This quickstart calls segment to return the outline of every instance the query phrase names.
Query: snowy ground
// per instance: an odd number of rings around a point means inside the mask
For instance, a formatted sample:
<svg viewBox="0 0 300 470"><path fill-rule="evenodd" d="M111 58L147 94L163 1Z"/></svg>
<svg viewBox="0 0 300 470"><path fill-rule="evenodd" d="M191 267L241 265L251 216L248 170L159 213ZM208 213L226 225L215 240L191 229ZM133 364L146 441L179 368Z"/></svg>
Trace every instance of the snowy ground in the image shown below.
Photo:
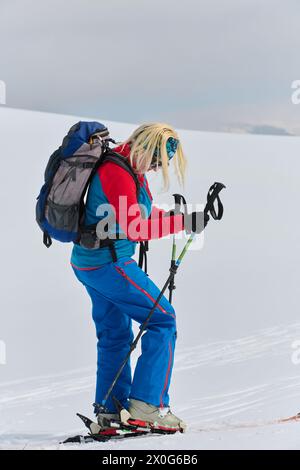
<svg viewBox="0 0 300 470"><path fill-rule="evenodd" d="M189 425L186 433L172 436L151 436L121 442L90 444L83 448L112 449L300 449L300 422L276 424L277 419L295 414L300 411L300 365L295 361L300 334L298 287L300 271L299 248L299 138L232 135L182 131L181 135L190 163L185 194L190 201L203 202L207 188L215 179L226 183L224 221L208 226L204 247L199 242L185 260L178 276L174 302L178 319L178 340L171 394L174 411L185 419ZM53 150L67 129L78 118L0 108L0 125L3 174L14 175L14 185L6 176L1 183L2 239L2 249L0 341L6 344L6 364L0 365L0 449L67 449L58 442L69 436L85 432L76 415L77 411L91 416L94 389L95 341L89 301L83 289L74 278L68 264L70 246L55 245L48 250L42 246L40 234L34 223L34 197L38 192L47 155ZM160 286L167 275L170 250L170 240L151 243L150 273ZM112 135L122 140L132 129L132 125L110 123ZM159 202L171 201L170 195L163 194L156 197ZM159 189L159 182L152 178L153 193ZM170 194L180 189L174 184L170 190Z"/></svg>
<svg viewBox="0 0 300 470"><path fill-rule="evenodd" d="M137 440L114 443L88 444L84 448L119 449L142 449L146 448L161 449L169 448L190 449L270 448L300 448L300 422L277 424L273 421L299 409L300 381L299 375L274 378L266 383L255 381L255 371L261 360L268 358L280 362L286 353L286 346L296 332L300 335L300 323L286 328L273 328L261 331L254 335L236 340L210 343L197 347L183 348L178 351L174 374L176 378L173 388L180 389L180 384L189 384L193 392L189 393L188 402L178 400L175 412L185 417L190 426L184 435L142 437ZM82 426L78 419L74 417L74 409L91 413L89 409L82 408L88 403L93 392L94 378L93 367L58 374L33 378L7 383L1 386L1 448L36 449L76 448L76 445L59 446L58 442L73 434L82 434ZM200 392L193 384L202 383ZM219 383L220 388L211 386L215 382ZM235 378L234 386L228 378ZM221 377L226 377L223 388ZM237 382L237 374L242 374Z"/></svg>

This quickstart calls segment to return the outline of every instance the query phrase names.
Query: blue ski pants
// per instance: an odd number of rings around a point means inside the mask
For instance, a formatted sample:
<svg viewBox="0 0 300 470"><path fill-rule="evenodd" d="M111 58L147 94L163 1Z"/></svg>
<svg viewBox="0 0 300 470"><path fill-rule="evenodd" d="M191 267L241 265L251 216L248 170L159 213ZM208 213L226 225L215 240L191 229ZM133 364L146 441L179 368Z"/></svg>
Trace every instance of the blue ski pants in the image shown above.
<svg viewBox="0 0 300 470"><path fill-rule="evenodd" d="M104 397L129 349L133 340L132 319L141 325L145 321L159 294L160 290L138 266L136 262L130 257L124 257L115 262L107 263L95 268L78 268L72 265L75 274L78 279L85 287L92 301L92 315L96 326L98 359L97 366L96 403L101 404ZM114 388L110 398L106 404L109 411L115 411L115 407L111 396L115 396L125 407L129 398L134 398L158 406L169 406L169 388L172 371L176 338L176 319L174 309L165 297L162 297L152 316L145 332L141 338L141 347L142 353L138 359L132 380L130 360L126 365Z"/></svg>

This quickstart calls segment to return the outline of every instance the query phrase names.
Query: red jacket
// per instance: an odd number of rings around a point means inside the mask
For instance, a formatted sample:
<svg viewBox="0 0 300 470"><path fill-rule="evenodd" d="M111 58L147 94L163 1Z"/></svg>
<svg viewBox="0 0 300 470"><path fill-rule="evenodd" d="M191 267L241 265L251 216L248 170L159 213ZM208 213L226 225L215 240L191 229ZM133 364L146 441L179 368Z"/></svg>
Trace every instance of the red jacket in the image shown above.
<svg viewBox="0 0 300 470"><path fill-rule="evenodd" d="M136 185L131 175L121 167L112 162L105 162L98 170L98 176L101 182L102 188L109 203L115 208L116 220L120 227L126 234L128 239L132 241L142 241L160 238L183 230L183 217L181 214L177 215L170 215L165 211L152 205L152 196L145 175L138 175L140 186L145 191L149 198L151 207L151 212L149 218L143 218L138 204L136 190ZM128 158L130 153L130 147L127 143L122 151L120 146L113 148L114 151ZM120 196L127 196L127 209L126 213L120 202ZM131 212L129 207L135 207L136 210Z"/></svg>

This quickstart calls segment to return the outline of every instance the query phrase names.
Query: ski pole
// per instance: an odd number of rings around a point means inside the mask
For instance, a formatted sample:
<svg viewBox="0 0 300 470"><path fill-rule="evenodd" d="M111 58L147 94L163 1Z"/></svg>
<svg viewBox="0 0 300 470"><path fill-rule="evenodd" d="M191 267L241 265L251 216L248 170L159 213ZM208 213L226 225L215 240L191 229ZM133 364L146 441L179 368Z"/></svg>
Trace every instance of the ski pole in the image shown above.
<svg viewBox="0 0 300 470"><path fill-rule="evenodd" d="M220 191L226 187L226 186L221 183L214 183L210 188L208 192L207 198L207 202L204 211L204 229L208 222L208 219L205 223L205 215L211 215L214 220L221 220L223 213L223 206L219 196ZM176 262L177 268L181 264L182 260L189 248L195 237L196 233L192 232L189 238L181 252ZM214 205L215 200L217 200L218 206L218 211L216 212Z"/></svg>
<svg viewBox="0 0 300 470"><path fill-rule="evenodd" d="M98 407L99 412L107 412L106 405L107 401L110 396L113 389L121 374L140 338L147 327L154 312L170 283L174 282L174 278L178 269L194 238L197 233L192 232L176 261L171 266L169 270L170 273L167 279L147 317L143 324L141 326L138 334L132 343L129 350L121 364L99 408ZM221 183L214 183L210 188L208 192L206 205L204 210L204 214L210 214L214 220L220 220L223 215L223 206L219 196L220 191L226 186ZM218 211L216 212L214 205L215 200L217 200L218 206ZM204 228L207 224L207 221L204 225Z"/></svg>
<svg viewBox="0 0 300 470"><path fill-rule="evenodd" d="M180 213L181 203L183 206L185 215L187 215L187 204L185 199L183 195L177 193L173 195L175 202L175 209L174 214L176 214ZM171 262L170 267L172 268L176 263L176 252L177 248L176 243L176 235L175 233L173 234L172 249ZM172 278L170 282L169 287L169 299L170 305L172 302L173 290L175 290L176 286L175 287L174 277Z"/></svg>

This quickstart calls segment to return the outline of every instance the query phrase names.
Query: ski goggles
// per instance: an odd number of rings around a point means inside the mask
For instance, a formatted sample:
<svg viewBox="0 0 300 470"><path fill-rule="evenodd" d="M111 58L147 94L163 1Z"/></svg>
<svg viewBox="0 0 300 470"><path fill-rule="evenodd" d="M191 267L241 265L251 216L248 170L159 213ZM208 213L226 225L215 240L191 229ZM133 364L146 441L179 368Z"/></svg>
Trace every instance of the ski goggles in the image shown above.
<svg viewBox="0 0 300 470"><path fill-rule="evenodd" d="M176 139L172 137L171 137L167 140L166 144L166 148L169 161L173 158L177 150L179 141ZM159 148L156 148L153 157L150 168L162 167L161 157Z"/></svg>

